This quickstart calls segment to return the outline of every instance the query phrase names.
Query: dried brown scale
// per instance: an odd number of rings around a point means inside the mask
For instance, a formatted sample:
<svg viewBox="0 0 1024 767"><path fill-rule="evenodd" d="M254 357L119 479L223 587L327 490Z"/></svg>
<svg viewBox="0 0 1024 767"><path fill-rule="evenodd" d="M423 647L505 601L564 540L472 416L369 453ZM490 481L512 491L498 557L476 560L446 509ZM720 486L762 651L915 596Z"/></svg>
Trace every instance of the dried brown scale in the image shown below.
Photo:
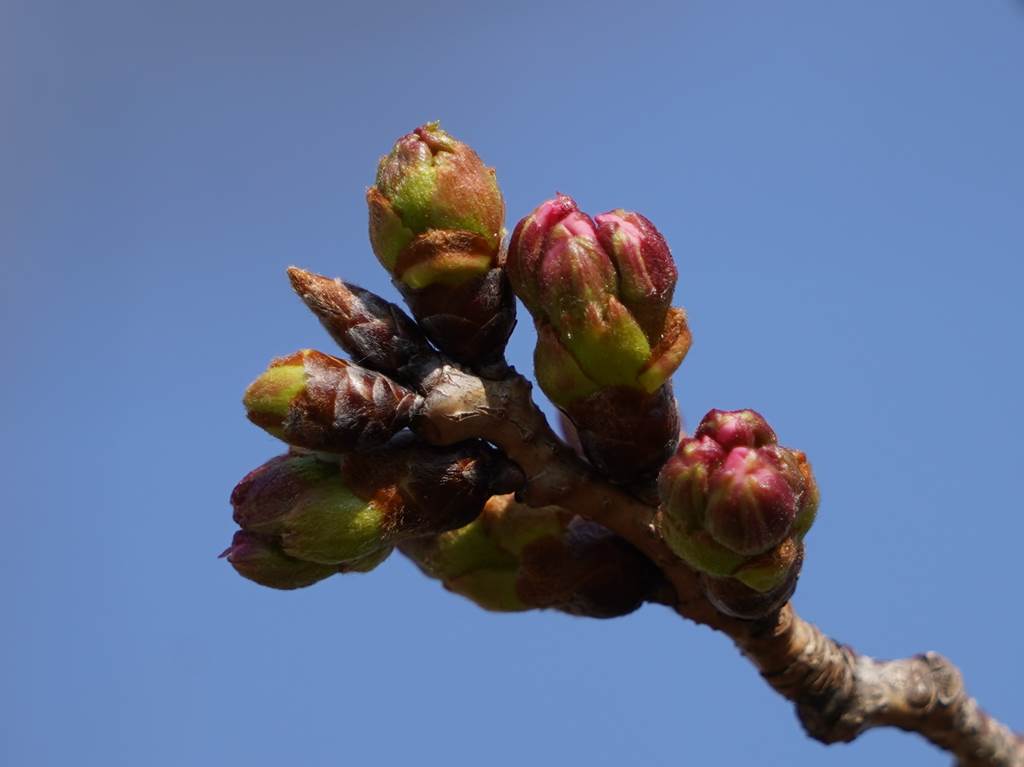
<svg viewBox="0 0 1024 767"><path fill-rule="evenodd" d="M651 596L661 577L656 567L635 548L603 526L577 516L571 520L560 538L544 538L525 546L521 556L521 573L517 587L522 600L529 604L555 607L570 614L598 618L617 617L628 614L639 608Z"/></svg>
<svg viewBox="0 0 1024 767"><path fill-rule="evenodd" d="M785 581L777 587L765 593L761 593L750 588L734 578L718 578L702 573L701 578L707 597L718 610L733 617L743 619L756 619L780 609L792 596L796 587L803 559L803 545L797 541L795 557Z"/></svg>
<svg viewBox="0 0 1024 767"><path fill-rule="evenodd" d="M388 522L405 537L459 528L473 520L489 497L517 489L522 482L522 474L496 451L478 440L467 441L453 447L439 448L424 444L410 435L401 435L383 448L352 453L341 459L341 473L347 485L360 495L373 499L385 508L397 510L398 514Z"/></svg>
<svg viewBox="0 0 1024 767"><path fill-rule="evenodd" d="M503 269L493 268L483 275L458 285L437 284L418 289L410 287L399 280L393 280L394 285L401 293L427 336L449 356L459 362L480 367L503 358L505 346L516 324L515 300Z"/></svg>
<svg viewBox="0 0 1024 767"><path fill-rule="evenodd" d="M617 482L638 481L653 478L662 464L672 455L678 442L680 429L680 418L671 386L666 384L651 394L629 387L611 387L603 389L565 408L566 413L576 425L576 431L584 453L601 474ZM600 429L590 428L589 424L600 424ZM637 434L643 434L643 440L637 440Z"/></svg>
<svg viewBox="0 0 1024 767"><path fill-rule="evenodd" d="M442 367L421 383L429 393L414 420L414 427L428 439L443 444L479 436L497 445L524 470L527 482L520 495L530 505L558 504L619 534L657 565L675 591L674 609L682 616L729 635L775 690L796 704L798 715L808 735L824 743L847 742L873 727L892 726L919 734L956 755L963 767L1024 767L1024 740L981 710L964 689L959 674L942 656L929 655L880 663L839 644L796 615L790 603L758 622L739 620L719 613L703 594L697 574L676 558L652 529L654 509L595 475L552 431L530 397L530 384L517 374L500 381L487 381L450 367ZM907 665L919 665L908 686Z"/></svg>

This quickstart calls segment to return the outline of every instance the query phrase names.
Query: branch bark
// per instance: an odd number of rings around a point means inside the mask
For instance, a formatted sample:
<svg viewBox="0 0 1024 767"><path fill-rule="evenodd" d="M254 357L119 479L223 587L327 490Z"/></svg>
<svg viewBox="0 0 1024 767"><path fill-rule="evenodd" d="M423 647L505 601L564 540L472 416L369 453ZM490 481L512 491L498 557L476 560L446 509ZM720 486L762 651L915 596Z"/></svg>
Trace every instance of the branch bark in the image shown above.
<svg viewBox="0 0 1024 767"><path fill-rule="evenodd" d="M652 523L656 508L644 488L631 493L605 481L560 440L532 400L531 383L511 370L501 370L502 377L491 380L475 376L449 364L422 371L419 388L424 397L414 417L414 428L423 437L440 445L480 437L500 447L524 472L528 481L519 496L533 506L558 505L611 529L641 551L659 567L674 590L673 609L683 617L728 635L773 689L795 704L797 715L808 735L823 743L850 742L870 728L888 726L915 732L955 756L962 767L1024 767L1024 739L983 711L967 693L959 670L941 655L927 653L903 660L878 661L841 645L798 616L789 603L762 621L743 621L720 614L704 596L697 573L675 556L657 534Z"/></svg>

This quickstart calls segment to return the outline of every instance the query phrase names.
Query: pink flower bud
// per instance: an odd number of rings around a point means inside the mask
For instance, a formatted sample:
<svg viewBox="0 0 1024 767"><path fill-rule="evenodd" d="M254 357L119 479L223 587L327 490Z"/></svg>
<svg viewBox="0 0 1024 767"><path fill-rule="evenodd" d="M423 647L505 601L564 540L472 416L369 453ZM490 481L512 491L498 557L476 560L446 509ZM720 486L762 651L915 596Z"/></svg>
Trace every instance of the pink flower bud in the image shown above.
<svg viewBox="0 0 1024 767"><path fill-rule="evenodd" d="M813 520L817 505L817 489L804 453L779 446L774 432L762 417L750 409L730 412L713 410L705 416L692 438L683 440L675 456L666 463L659 478L660 509L655 521L661 536L676 555L709 577L709 597L733 604L730 614L750 613L753 605L776 605L781 586L802 561L802 539Z"/></svg>
<svg viewBox="0 0 1024 767"><path fill-rule="evenodd" d="M724 462L726 453L720 445L708 436L682 440L675 455L665 465L659 477L659 491L663 511L686 528L698 528L703 526L709 491L709 478Z"/></svg>
<svg viewBox="0 0 1024 767"><path fill-rule="evenodd" d="M727 450L737 447L760 447L778 442L775 433L762 416L753 410L726 411L714 409L707 413L696 429L695 436L708 436Z"/></svg>
<svg viewBox="0 0 1024 767"><path fill-rule="evenodd" d="M775 462L756 448L737 447L730 452L721 468L712 475L709 481L709 494L707 510L707 529L716 540L735 552L745 555L754 555L765 551L782 541L787 535L796 517L798 499Z"/></svg>
<svg viewBox="0 0 1024 767"><path fill-rule="evenodd" d="M677 270L667 243L651 222L641 214L618 209L595 217L599 242L614 261L619 277L619 294L622 301L634 314L649 336L656 336L661 330L665 315L670 305L677 276Z"/></svg>

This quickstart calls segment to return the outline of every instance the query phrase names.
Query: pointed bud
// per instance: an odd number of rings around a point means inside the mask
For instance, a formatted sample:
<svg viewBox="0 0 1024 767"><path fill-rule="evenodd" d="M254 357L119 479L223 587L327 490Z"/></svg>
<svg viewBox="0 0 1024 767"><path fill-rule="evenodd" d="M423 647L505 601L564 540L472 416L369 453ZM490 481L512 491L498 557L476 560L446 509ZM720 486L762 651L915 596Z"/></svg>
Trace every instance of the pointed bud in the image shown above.
<svg viewBox="0 0 1024 767"><path fill-rule="evenodd" d="M677 277L676 267L666 241L649 220L640 214L619 209L595 217L598 238L604 249L614 260L619 277L619 292L623 303L627 306L650 337L656 336L661 330L670 305Z"/></svg>
<svg viewBox="0 0 1024 767"><path fill-rule="evenodd" d="M486 168L473 150L430 123L399 139L390 153L379 163L376 185L368 190L371 245L430 338L441 350L467 365L499 359L514 323L514 302L501 269L504 203L492 169Z"/></svg>
<svg viewBox="0 0 1024 767"><path fill-rule="evenodd" d="M309 586L338 572L338 567L295 559L286 555L278 546L271 541L243 530L239 530L234 535L231 545L220 556L228 561L240 575L261 585L278 589L295 589Z"/></svg>
<svg viewBox="0 0 1024 767"><path fill-rule="evenodd" d="M420 329L400 308L369 291L337 279L331 279L292 266L287 270L294 290L318 318L331 337L362 366L393 377L404 382L413 382L415 368L422 365L430 365L436 356Z"/></svg>
<svg viewBox="0 0 1024 767"><path fill-rule="evenodd" d="M312 350L304 350L276 360L246 391L243 402L250 420L273 435L293 445L311 450L333 452L363 449L384 443L407 425L416 396L384 376L364 369L340 359Z"/></svg>

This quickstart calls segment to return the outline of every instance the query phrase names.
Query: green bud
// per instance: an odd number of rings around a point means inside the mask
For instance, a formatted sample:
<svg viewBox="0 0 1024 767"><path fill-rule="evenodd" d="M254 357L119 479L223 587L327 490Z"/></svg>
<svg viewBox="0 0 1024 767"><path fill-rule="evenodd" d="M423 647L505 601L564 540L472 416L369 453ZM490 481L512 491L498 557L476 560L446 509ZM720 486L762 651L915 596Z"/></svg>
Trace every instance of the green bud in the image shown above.
<svg viewBox="0 0 1024 767"><path fill-rule="evenodd" d="M378 258L391 275L424 332L441 351L463 364L481 366L500 359L515 322L515 301L501 265L504 203L492 169L485 167L475 152L431 123L399 139L390 153L379 162L376 184L367 191L371 243Z"/></svg>
<svg viewBox="0 0 1024 767"><path fill-rule="evenodd" d="M244 530L276 541L284 553L295 558L318 563L338 565L372 556L388 543L388 534L384 511L379 505L359 497L345 484L337 464L324 462L311 455L286 455L275 458L247 475L234 490L231 501L234 508L234 519Z"/></svg>
<svg viewBox="0 0 1024 767"><path fill-rule="evenodd" d="M496 264L501 241L504 204L492 169L486 168L472 149L440 129L438 123L430 123L399 139L391 151L379 164L375 186L368 192L371 242L382 264L399 280L416 290L435 283L456 284L483 274Z"/></svg>

